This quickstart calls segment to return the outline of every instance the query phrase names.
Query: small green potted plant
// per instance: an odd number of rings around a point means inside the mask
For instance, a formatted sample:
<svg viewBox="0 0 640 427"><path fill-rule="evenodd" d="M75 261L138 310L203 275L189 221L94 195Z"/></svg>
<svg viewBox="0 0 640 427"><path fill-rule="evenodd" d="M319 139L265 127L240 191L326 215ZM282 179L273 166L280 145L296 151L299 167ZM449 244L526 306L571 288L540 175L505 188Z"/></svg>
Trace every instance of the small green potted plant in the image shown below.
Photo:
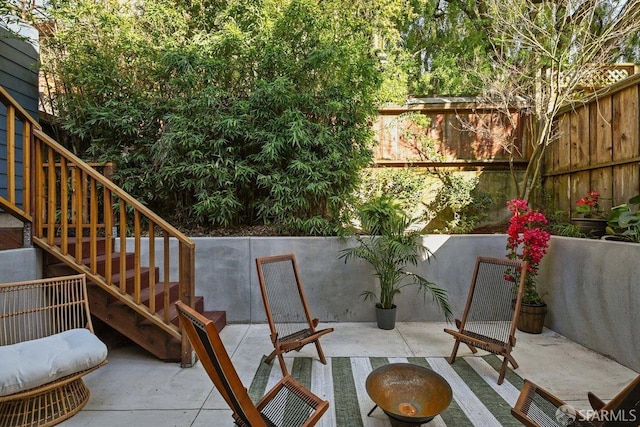
<svg viewBox="0 0 640 427"><path fill-rule="evenodd" d="M416 222L409 217L395 201L385 196L380 196L364 204L359 211L361 234L354 234L357 245L340 251L339 258L346 262L356 258L364 259L372 266L379 281L379 292L365 290L361 295L366 300L376 300L378 327L382 329L394 329L396 308L394 299L405 287L415 285L424 296L430 294L448 321L452 314L446 291L424 277L406 270L407 265L415 266L431 252L422 244L422 231L412 228Z"/></svg>
<svg viewBox="0 0 640 427"><path fill-rule="evenodd" d="M640 194L629 199L628 203L619 205L612 208L607 224L606 231L608 236L613 236L619 240L640 243Z"/></svg>
<svg viewBox="0 0 640 427"><path fill-rule="evenodd" d="M507 252L507 258L520 260L527 263L527 273L518 322L518 329L524 332L535 333L541 333L543 328L544 320L547 311L547 307L541 295L537 290L537 276L540 263L547 251L550 235L545 229L548 222L544 214L530 208L525 200L514 199L507 203L509 209L512 213L508 229ZM519 272L512 272L508 271L505 277L516 284L519 280Z"/></svg>

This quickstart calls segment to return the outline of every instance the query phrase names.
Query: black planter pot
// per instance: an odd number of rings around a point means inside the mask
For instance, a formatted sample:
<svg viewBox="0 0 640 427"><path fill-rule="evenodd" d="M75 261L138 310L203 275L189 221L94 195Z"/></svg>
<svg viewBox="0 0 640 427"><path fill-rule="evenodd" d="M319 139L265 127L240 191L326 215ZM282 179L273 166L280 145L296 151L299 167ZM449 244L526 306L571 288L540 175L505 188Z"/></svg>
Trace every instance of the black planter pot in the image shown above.
<svg viewBox="0 0 640 427"><path fill-rule="evenodd" d="M390 308L383 308L376 304L376 314L377 324L378 328L385 330L392 330L395 328L396 314L396 306L394 305Z"/></svg>
<svg viewBox="0 0 640 427"><path fill-rule="evenodd" d="M605 235L601 237L601 240L615 241L620 242L632 242L632 240L623 236L615 235L611 235L605 234Z"/></svg>
<svg viewBox="0 0 640 427"><path fill-rule="evenodd" d="M607 219L599 218L571 218L570 222L574 225L578 226L581 233L586 235L587 237L592 238L598 239L606 234Z"/></svg>

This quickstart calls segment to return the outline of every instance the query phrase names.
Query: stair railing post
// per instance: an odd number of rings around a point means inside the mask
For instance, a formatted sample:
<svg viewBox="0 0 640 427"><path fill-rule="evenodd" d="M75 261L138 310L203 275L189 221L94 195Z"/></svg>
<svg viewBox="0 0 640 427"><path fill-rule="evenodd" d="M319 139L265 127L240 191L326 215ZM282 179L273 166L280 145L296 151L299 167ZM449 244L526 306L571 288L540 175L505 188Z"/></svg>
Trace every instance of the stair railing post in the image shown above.
<svg viewBox="0 0 640 427"><path fill-rule="evenodd" d="M24 141L29 143L30 147L24 158L25 162L29 162L28 174L25 174L25 180L29 182L29 189L28 193L29 201L29 213L32 219L29 232L29 245L32 245L32 237L37 231L37 204L36 200L38 191L36 186L39 184L36 180L37 175L37 171L40 167L40 165L36 163L38 147L39 143L31 129L29 141Z"/></svg>
<svg viewBox="0 0 640 427"><path fill-rule="evenodd" d="M180 242L179 245L179 299L192 308L195 308L193 298L195 294L195 246ZM182 359L181 363L182 367L191 367L195 362L192 347L184 330L182 325L180 325L182 350Z"/></svg>

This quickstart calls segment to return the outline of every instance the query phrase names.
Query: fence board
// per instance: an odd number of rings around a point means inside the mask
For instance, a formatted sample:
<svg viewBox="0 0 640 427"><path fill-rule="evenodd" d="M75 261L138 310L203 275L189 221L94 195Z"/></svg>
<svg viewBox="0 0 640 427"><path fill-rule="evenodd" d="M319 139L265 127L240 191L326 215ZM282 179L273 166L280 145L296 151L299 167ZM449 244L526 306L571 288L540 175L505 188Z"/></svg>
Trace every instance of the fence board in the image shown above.
<svg viewBox="0 0 640 427"><path fill-rule="evenodd" d="M572 209L572 205L570 204L571 196L570 180L569 175L563 175L558 177L558 182L556 194L557 193L558 200L562 203L557 206L562 206L562 208L570 212Z"/></svg>
<svg viewBox="0 0 640 427"><path fill-rule="evenodd" d="M596 164L610 162L613 160L612 155L612 97L607 97L596 101L590 105L590 120L592 124L592 149L590 155Z"/></svg>
<svg viewBox="0 0 640 427"><path fill-rule="evenodd" d="M591 161L595 164L604 164L613 162L612 151L612 97L609 96L602 99L596 99L589 107L591 130L591 138L590 155ZM613 193L613 167L603 167L591 171L590 184L590 188L610 197ZM603 198L600 202L601 208L607 211L612 207L612 199Z"/></svg>
<svg viewBox="0 0 640 427"><path fill-rule="evenodd" d="M638 155L638 139L637 122L638 118L637 101L638 94L637 89L637 85L623 90L614 96L614 115L613 144L613 159L616 160L626 159Z"/></svg>
<svg viewBox="0 0 640 427"><path fill-rule="evenodd" d="M570 153L571 151L571 116L568 114L559 118L558 123L557 121L560 131L560 138L557 143L558 147L558 160L556 164L557 168L556 170L568 170L571 165Z"/></svg>
<svg viewBox="0 0 640 427"><path fill-rule="evenodd" d="M613 194L614 200L618 200L617 204L627 202L629 198L633 197L634 195L638 194L638 182L640 182L640 175L637 164L628 164L620 166L618 170L614 187L614 192Z"/></svg>
<svg viewBox="0 0 640 427"><path fill-rule="evenodd" d="M585 197L588 192L595 188L591 188L590 175L590 170L573 173L570 177L571 193L572 197L570 197L571 206L575 206L578 199Z"/></svg>
<svg viewBox="0 0 640 427"><path fill-rule="evenodd" d="M589 151L590 153L589 144L590 139L589 130L588 110L584 108L581 108L570 114L570 163L572 168L581 168L590 164Z"/></svg>

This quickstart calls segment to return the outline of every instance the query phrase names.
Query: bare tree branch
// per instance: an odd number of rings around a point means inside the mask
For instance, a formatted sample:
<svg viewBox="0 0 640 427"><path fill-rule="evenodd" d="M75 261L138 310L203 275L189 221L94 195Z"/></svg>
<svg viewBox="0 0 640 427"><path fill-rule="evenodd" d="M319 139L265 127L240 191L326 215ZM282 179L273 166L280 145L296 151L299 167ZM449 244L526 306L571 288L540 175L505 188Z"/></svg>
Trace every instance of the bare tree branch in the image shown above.
<svg viewBox="0 0 640 427"><path fill-rule="evenodd" d="M619 59L624 41L640 30L640 0L629 0L619 4L598 0L564 0L532 2L528 0L488 0L486 17L492 26L492 42L495 51L493 67L489 77L478 75L483 81L482 98L488 103L499 106L505 116L518 104L524 104L523 113L530 120L528 140L531 151L530 163L521 182L515 182L519 189L519 197L529 199L533 190L540 182L545 151L548 146L558 139L553 129L553 121L560 108L585 96L583 88L597 85L597 77L605 67ZM513 154L518 153L514 138L504 142L506 151Z"/></svg>

